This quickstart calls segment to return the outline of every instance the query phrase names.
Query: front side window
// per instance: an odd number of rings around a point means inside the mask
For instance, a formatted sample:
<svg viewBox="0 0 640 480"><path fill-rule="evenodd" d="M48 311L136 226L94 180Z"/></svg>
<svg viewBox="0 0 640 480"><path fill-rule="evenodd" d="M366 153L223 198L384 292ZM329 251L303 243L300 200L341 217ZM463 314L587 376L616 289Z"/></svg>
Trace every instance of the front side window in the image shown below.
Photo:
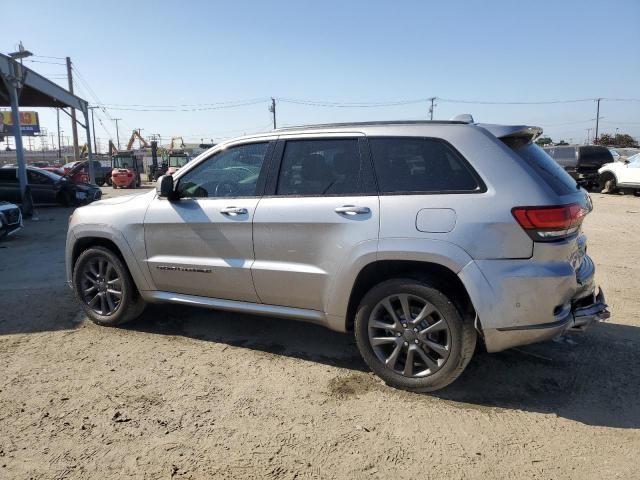
<svg viewBox="0 0 640 480"><path fill-rule="evenodd" d="M231 197L251 197L257 195L257 184L261 169L263 165L268 147L268 142L235 146L218 152L204 161L181 177L178 182L177 191L181 197L206 197L210 198Z"/></svg>
<svg viewBox="0 0 640 480"><path fill-rule="evenodd" d="M39 172L35 172L28 169L27 174L28 183L34 185L48 185L53 184L53 180L44 175L40 174Z"/></svg>
<svg viewBox="0 0 640 480"><path fill-rule="evenodd" d="M465 161L447 143L435 139L423 138L370 138L369 141L380 192L384 193L457 192L475 192L481 190L480 182L474 175Z"/></svg>
<svg viewBox="0 0 640 480"><path fill-rule="evenodd" d="M280 195L343 195L356 194L362 192L362 172L361 159L359 153L357 139L327 139L325 140L305 140L287 141L284 151L276 193Z"/></svg>

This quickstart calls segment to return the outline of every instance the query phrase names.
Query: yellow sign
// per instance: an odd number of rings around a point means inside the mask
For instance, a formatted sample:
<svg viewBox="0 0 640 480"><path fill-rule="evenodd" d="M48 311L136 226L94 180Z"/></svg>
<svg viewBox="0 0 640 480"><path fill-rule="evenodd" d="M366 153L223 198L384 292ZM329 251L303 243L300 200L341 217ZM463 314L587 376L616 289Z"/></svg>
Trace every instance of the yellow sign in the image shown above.
<svg viewBox="0 0 640 480"><path fill-rule="evenodd" d="M22 111L20 113L21 135L32 136L40 132L38 112L30 111ZM13 125L13 119L10 111L2 111L0 114L0 136L15 136Z"/></svg>

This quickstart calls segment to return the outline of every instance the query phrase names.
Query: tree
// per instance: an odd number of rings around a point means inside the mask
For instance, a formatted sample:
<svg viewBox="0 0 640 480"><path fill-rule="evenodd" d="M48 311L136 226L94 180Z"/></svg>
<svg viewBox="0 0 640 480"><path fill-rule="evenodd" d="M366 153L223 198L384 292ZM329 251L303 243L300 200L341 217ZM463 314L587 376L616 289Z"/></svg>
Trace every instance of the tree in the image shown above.
<svg viewBox="0 0 640 480"><path fill-rule="evenodd" d="M599 136L599 138L594 141L595 144L600 145L608 146L629 147L637 147L638 143L631 135L627 134L616 134L615 136L610 134L604 133Z"/></svg>
<svg viewBox="0 0 640 480"><path fill-rule="evenodd" d="M539 146L544 146L549 145L553 143L551 138L549 137L540 137L534 142Z"/></svg>

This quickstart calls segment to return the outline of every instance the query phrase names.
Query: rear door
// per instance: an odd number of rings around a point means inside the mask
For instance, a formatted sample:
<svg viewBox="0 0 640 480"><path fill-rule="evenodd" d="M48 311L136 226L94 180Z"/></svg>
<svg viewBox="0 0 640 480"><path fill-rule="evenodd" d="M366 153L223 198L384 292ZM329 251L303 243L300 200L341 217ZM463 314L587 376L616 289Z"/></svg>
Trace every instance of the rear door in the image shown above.
<svg viewBox="0 0 640 480"><path fill-rule="evenodd" d="M367 242L374 242L372 248L376 249L379 226L379 200L375 190L370 162L365 153L362 135L353 134L337 137L311 136L280 139L276 152L280 165L268 183L269 195L265 195L258 205L254 219L254 239L255 261L252 268L253 278L257 293L262 303L324 311L331 286L331 280L336 278L341 268L347 268L357 249Z"/></svg>
<svg viewBox="0 0 640 480"><path fill-rule="evenodd" d="M254 302L259 301L252 283L250 266L253 261L252 225L255 209L264 188L264 176L272 145L269 140L231 146L216 152L178 178L176 188L182 198L172 201L157 197L151 203L147 211L144 228L148 268L158 290L216 298Z"/></svg>

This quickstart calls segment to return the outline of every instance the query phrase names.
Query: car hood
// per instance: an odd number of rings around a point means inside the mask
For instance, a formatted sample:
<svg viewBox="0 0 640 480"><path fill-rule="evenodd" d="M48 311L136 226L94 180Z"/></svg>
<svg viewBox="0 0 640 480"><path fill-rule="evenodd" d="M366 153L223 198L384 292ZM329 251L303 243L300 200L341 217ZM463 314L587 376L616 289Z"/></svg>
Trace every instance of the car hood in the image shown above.
<svg viewBox="0 0 640 480"><path fill-rule="evenodd" d="M101 200L92 203L91 206L110 205L116 205L126 203L136 198L156 192L151 192L147 192L115 197Z"/></svg>
<svg viewBox="0 0 640 480"><path fill-rule="evenodd" d="M13 209L18 207L16 205L9 202L4 201L0 201L0 211L2 210Z"/></svg>
<svg viewBox="0 0 640 480"><path fill-rule="evenodd" d="M599 168L598 172L601 173L607 170L616 170L625 165L623 162L615 161L613 162L607 163L603 165Z"/></svg>

